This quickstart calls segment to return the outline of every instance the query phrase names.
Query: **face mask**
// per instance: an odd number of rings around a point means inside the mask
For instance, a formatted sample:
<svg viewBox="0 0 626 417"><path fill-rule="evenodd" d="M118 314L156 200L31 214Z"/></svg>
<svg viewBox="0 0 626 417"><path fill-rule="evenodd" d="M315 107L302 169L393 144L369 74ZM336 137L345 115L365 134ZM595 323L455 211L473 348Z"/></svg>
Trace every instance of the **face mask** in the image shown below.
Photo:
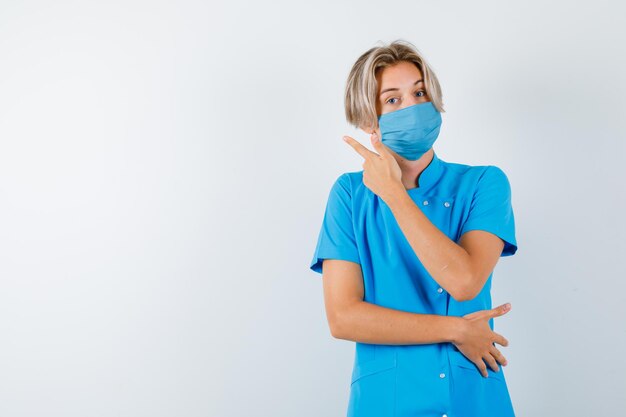
<svg viewBox="0 0 626 417"><path fill-rule="evenodd" d="M381 141L392 150L407 160L417 160L431 148L438 136L442 120L440 112L435 108L431 101L413 105L397 110L383 114L377 118L381 134Z"/></svg>

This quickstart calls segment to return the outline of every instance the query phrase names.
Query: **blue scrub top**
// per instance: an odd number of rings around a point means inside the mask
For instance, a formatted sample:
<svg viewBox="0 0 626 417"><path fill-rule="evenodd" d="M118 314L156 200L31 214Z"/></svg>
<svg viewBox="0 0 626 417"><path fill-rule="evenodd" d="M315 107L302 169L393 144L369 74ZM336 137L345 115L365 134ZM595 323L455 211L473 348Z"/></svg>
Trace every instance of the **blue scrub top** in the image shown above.
<svg viewBox="0 0 626 417"><path fill-rule="evenodd" d="M414 313L461 316L480 310L491 309L491 274L481 292L473 299L459 302L450 296L428 273L409 244L386 203L363 184L362 171L341 174L331 188L317 244L309 269L321 274L323 259L339 259L361 264L364 288L364 301L390 308ZM502 367L495 373L486 362L489 377L483 377L477 367L451 343L400 345L371 344L357 342L355 352L347 417L425 416L454 417L500 417L515 416ZM452 240L457 243L464 232L483 229L498 236L505 242L501 256L512 256L517 250L510 184L504 172L495 165L473 166L442 161L434 151L433 159L418 177L419 186L406 191L432 223ZM488 322L493 331L493 318Z"/></svg>

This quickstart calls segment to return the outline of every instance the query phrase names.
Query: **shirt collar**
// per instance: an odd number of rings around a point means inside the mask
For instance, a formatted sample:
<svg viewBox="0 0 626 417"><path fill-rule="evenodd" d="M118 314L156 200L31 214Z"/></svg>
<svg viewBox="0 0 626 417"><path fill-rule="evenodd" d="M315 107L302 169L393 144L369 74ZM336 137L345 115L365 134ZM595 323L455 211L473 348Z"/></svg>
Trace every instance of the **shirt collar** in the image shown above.
<svg viewBox="0 0 626 417"><path fill-rule="evenodd" d="M423 191L428 189L436 183L439 179L442 173L443 169L443 162L437 155L433 148L433 157L430 163L426 167L420 174L418 178L418 187L411 190L418 190Z"/></svg>

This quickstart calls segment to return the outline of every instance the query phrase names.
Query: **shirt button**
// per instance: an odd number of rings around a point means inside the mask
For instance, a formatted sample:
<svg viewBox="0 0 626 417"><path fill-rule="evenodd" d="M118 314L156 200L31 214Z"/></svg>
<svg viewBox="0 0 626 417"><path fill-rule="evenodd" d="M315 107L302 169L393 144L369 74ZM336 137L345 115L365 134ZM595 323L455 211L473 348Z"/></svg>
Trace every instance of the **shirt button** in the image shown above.
<svg viewBox="0 0 626 417"><path fill-rule="evenodd" d="M445 378L445 373L440 373L439 377L440 375L440 378Z"/></svg>
<svg viewBox="0 0 626 417"><path fill-rule="evenodd" d="M423 205L428 205L429 204L428 200L424 200L423 203Z"/></svg>
<svg viewBox="0 0 626 417"><path fill-rule="evenodd" d="M450 205L450 203L446 201L445 203L444 201L444 206L447 207L451 206Z"/></svg>
<svg viewBox="0 0 626 417"><path fill-rule="evenodd" d="M439 293L442 293L443 291L443 290L441 287L437 289L438 294Z"/></svg>

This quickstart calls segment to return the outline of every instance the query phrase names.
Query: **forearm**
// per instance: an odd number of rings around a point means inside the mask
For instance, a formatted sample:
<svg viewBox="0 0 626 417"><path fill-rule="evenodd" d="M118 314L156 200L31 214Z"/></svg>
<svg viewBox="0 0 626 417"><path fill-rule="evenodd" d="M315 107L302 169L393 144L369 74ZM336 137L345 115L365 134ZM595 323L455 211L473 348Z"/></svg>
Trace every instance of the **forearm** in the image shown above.
<svg viewBox="0 0 626 417"><path fill-rule="evenodd" d="M465 249L453 241L435 226L420 209L406 192L402 191L397 193L389 200L388 204L398 224L411 247L422 264L435 281L456 299L460 299L464 291L471 282L470 256Z"/></svg>
<svg viewBox="0 0 626 417"><path fill-rule="evenodd" d="M457 340L460 329L462 318L454 316L446 316L430 314L418 314L384 307L364 301L354 303L343 311L338 319L334 336L338 338L362 343L404 345L409 344L420 344L452 342Z"/></svg>

